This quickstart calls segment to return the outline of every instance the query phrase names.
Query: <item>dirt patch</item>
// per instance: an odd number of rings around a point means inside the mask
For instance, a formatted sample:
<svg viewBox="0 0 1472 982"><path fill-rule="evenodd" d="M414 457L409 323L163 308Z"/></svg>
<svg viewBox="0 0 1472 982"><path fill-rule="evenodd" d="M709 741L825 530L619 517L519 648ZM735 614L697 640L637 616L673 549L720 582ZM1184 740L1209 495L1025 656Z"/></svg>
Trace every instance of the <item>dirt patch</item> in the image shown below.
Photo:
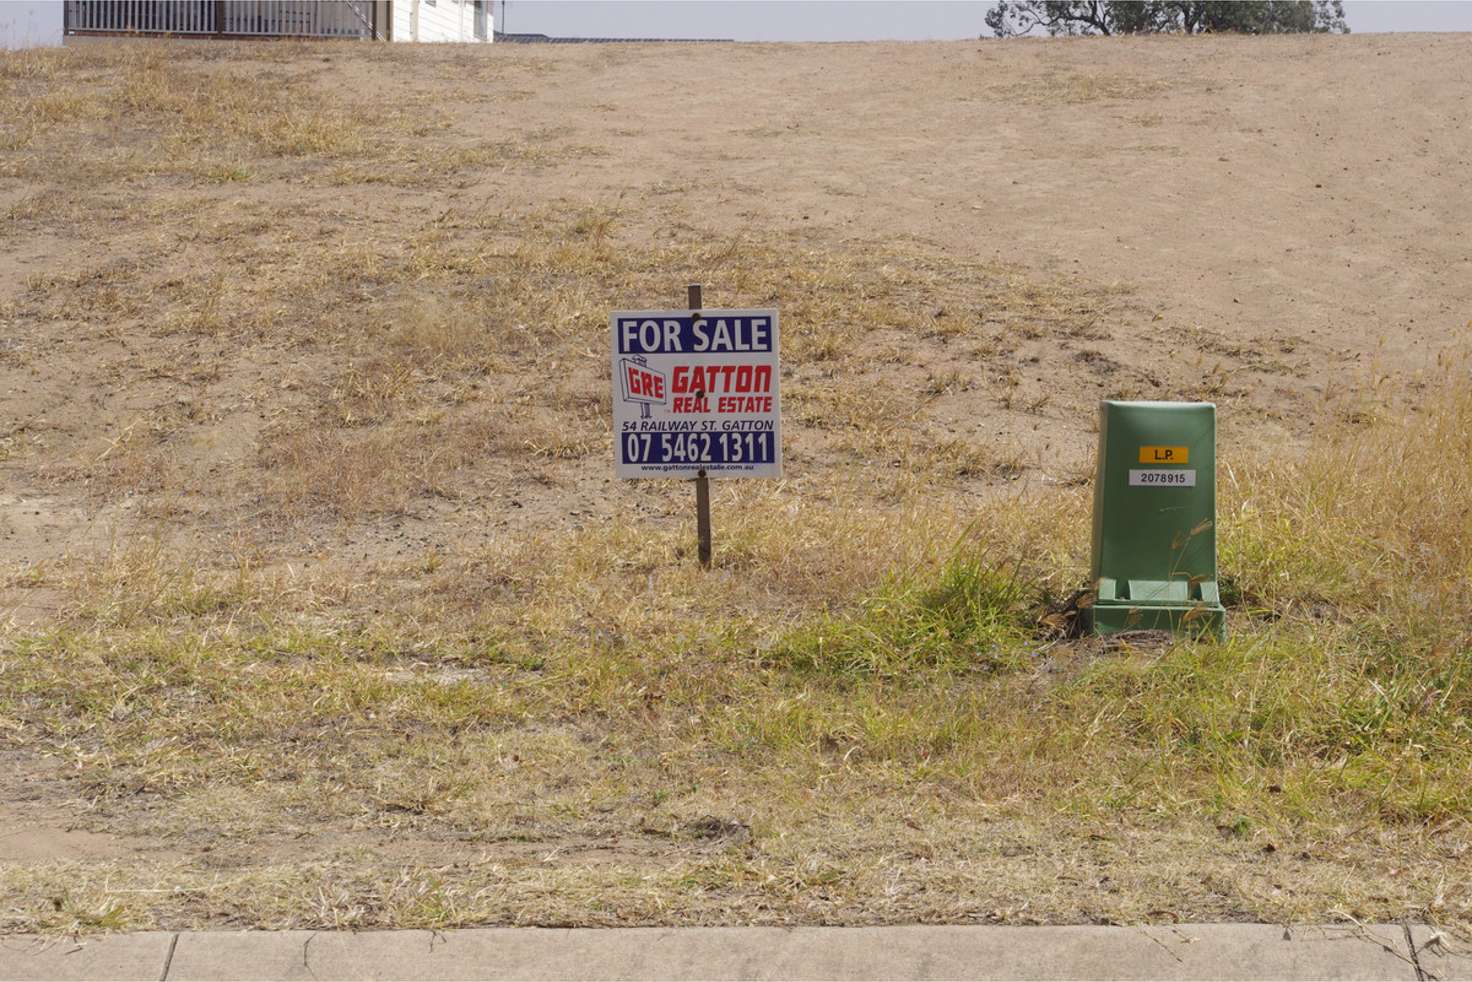
<svg viewBox="0 0 1472 982"><path fill-rule="evenodd" d="M1343 399L1367 377L1413 377L1465 318L1458 199L1435 191L1465 136L1430 65L1461 63L1462 37L1088 42L1084 43L737 47L718 56L697 49L455 53L297 60L283 50L90 45L12 71L11 103L44 97L20 163L1 181L10 233L0 256L0 416L5 423L6 556L29 564L104 545L99 527L197 540L255 540L377 559L498 535L571 526L652 500L607 478L599 325L611 303L655 303L698 271L714 301L780 303L790 330L792 478L815 480L826 465L908 467L925 456L945 489L968 495L1026 476L1066 481L1088 461L1090 405L1099 397L1210 398L1221 403L1224 441L1298 441L1313 433L1319 404ZM430 115L363 110L367 78L396 80L427 68L524 79L528 99L437 102ZM132 183L126 205L77 194L62 163L81 130ZM477 302L544 277L516 242L583 250L591 266L559 285L555 310L530 293L492 306ZM832 398L884 392L894 428L882 447L842 428ZM237 104L246 69L274 73L317 101L253 116ZM1325 111L1329 93L1310 78L1330 45L1336 78L1373 77L1385 99ZM755 279L746 242L789 252L781 261L831 271L805 280ZM131 116L126 135L109 136L77 102L90 90ZM474 431L499 403L531 423L523 433ZM180 72L206 91L179 117L169 87ZM857 247L874 257L847 283L834 263ZM707 82L673 95L658 80L684 70ZM1288 90L1258 92L1262 58ZM509 333L525 327L543 346L518 353ZM375 458L392 459L388 482L367 480ZM235 126L221 141L206 138L210 119ZM628 258L661 264L627 281ZM1100 161L1084 181L1073 167L1082 154ZM1400 138L1412 125L1425 137L1411 153ZM490 348L473 340L480 329L509 340Z"/></svg>
<svg viewBox="0 0 1472 982"><path fill-rule="evenodd" d="M0 864L40 864L56 862L85 862L109 860L149 850L148 841L136 837L120 836L87 828L96 821L67 790L61 761L20 751L0 751L0 767L5 771L0 777Z"/></svg>

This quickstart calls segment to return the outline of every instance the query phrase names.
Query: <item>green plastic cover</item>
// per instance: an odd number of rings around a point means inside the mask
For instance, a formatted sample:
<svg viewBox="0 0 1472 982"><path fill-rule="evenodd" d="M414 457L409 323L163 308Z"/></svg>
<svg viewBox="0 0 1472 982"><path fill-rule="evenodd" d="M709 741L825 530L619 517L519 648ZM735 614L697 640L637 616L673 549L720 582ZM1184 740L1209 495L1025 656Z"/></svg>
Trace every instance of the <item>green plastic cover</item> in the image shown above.
<svg viewBox="0 0 1472 982"><path fill-rule="evenodd" d="M1103 401L1100 407L1098 453L1094 500L1091 573L1097 593L1090 612L1094 629L1102 633L1139 629L1225 636L1225 617L1217 588L1215 468L1215 405L1208 403Z"/></svg>

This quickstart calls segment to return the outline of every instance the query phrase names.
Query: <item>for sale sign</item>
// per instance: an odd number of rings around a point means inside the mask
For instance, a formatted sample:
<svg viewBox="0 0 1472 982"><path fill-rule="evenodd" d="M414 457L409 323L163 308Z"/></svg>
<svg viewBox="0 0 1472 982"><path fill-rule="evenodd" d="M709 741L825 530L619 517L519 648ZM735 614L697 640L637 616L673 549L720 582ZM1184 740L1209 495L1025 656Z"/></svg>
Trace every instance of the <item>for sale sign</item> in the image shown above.
<svg viewBox="0 0 1472 982"><path fill-rule="evenodd" d="M781 475L778 314L776 310L616 311L611 316L615 458L618 478L695 477L702 471L709 477L776 477Z"/></svg>

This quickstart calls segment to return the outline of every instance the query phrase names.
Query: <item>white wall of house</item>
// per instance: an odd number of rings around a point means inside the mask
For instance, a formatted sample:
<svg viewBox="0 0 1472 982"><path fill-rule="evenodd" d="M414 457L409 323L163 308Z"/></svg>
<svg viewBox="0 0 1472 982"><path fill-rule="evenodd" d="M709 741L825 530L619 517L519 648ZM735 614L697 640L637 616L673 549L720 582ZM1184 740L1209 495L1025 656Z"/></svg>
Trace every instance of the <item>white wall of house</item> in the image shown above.
<svg viewBox="0 0 1472 982"><path fill-rule="evenodd" d="M10 0L10 2L0 2L0 50L59 45L63 44L64 12L62 0Z"/></svg>
<svg viewBox="0 0 1472 982"><path fill-rule="evenodd" d="M475 3L471 0L392 0L392 41L444 42L489 42L493 36L491 8L491 0L484 0L485 16L485 38L477 38L475 31Z"/></svg>

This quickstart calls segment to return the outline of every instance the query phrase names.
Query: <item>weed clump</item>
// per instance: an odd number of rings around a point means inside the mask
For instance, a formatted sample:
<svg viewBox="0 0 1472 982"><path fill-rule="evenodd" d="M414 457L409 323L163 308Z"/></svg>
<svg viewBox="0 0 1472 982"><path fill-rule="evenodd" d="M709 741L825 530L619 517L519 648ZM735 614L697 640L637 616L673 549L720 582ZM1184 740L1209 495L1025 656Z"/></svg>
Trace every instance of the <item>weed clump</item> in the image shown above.
<svg viewBox="0 0 1472 982"><path fill-rule="evenodd" d="M768 663L796 671L870 679L903 679L917 672L999 670L1020 664L1019 647L1026 635L1028 589L1015 570L995 567L986 556L964 548L949 558L935 575L912 574L898 578L862 603L856 613L825 617L792 633L767 654Z"/></svg>

